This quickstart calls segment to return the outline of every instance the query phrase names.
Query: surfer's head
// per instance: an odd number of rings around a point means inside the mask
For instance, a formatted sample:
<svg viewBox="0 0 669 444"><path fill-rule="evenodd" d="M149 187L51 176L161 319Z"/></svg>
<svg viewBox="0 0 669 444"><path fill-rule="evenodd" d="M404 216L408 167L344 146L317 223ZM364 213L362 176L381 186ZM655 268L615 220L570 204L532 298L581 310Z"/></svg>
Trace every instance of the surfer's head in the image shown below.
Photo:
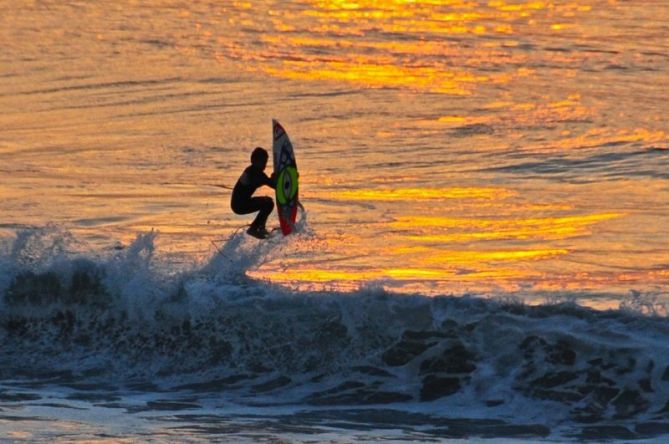
<svg viewBox="0 0 669 444"><path fill-rule="evenodd" d="M262 170L264 170L266 167L268 159L268 152L264 148L260 147L256 147L253 151L251 155L251 163Z"/></svg>

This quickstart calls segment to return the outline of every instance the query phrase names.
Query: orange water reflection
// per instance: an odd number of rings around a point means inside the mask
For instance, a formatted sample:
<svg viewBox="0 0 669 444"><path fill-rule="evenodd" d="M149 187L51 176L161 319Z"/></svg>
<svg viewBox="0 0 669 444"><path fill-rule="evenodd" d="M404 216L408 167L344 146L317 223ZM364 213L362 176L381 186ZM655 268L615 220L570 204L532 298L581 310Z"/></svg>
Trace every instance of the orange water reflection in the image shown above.
<svg viewBox="0 0 669 444"><path fill-rule="evenodd" d="M445 283L447 291L493 288L573 289L646 288L669 283L666 174L652 164L669 142L665 102L656 98L667 89L662 63L666 48L661 36L667 13L657 2L569 1L508 0L295 0L253 0L221 2L138 2L114 7L108 2L88 2L85 9L68 2L5 9L7 26L0 30L0 40L7 41L4 57L13 65L0 88L2 140L0 150L8 159L0 189L5 229L47 222L71 223L94 239L120 238L127 245L139 231L160 230L160 251L199 251L210 247L209 238L224 239L250 219L229 213L229 194L206 186L213 178L232 186L247 157L246 148L267 141L269 111L290 120L302 175L300 191L319 244L290 239L287 256L268 261L252 274L288 284L344 283L352 287L364 281ZM627 12L626 21L617 21L618 12ZM628 32L639 29L636 42ZM64 33L63 23L75 26Z"/></svg>
<svg viewBox="0 0 669 444"><path fill-rule="evenodd" d="M421 188L363 189L334 191L327 194L327 198L339 200L388 201L398 201L405 200L409 201L422 200L463 199L505 199L515 193L505 189L485 187L473 187L427 188Z"/></svg>
<svg viewBox="0 0 669 444"><path fill-rule="evenodd" d="M597 222L622 217L620 213L603 213L578 216L568 216L547 218L505 219L487 219L417 216L402 216L390 224L396 228L410 229L414 232L421 229L429 229L431 234L407 234L408 239L419 241L434 242L460 242L476 240L509 239L562 239L577 235L588 234L587 228ZM445 229L449 233L440 233Z"/></svg>
<svg viewBox="0 0 669 444"><path fill-rule="evenodd" d="M490 80L490 76L475 75L471 73L450 71L439 71L432 67L416 67L398 66L391 64L370 63L360 60L353 62L327 62L321 63L316 67L310 62L286 61L279 67L267 67L262 70L270 75L301 80L336 80L362 84L369 87L407 87L441 93L459 95L467 95L470 91L467 85Z"/></svg>
<svg viewBox="0 0 669 444"><path fill-rule="evenodd" d="M322 262L317 268L313 263L296 260L287 267L285 261L280 269L268 264L253 274L299 287L316 283L352 287L370 281L377 281L385 285L401 284L402 289L412 288L410 282L432 283L464 289L500 289L515 291L531 282L534 290L560 290L574 285L579 288L593 284L619 280L626 272L605 270L597 266L574 267L562 266L562 274L551 271L558 261L568 263L573 256L577 264L582 251L593 247L591 240L600 226L626 218L625 212L576 212L569 204L557 202L540 204L526 201L523 194L509 189L496 187L444 187L440 188L388 188L322 191L310 197L325 200L364 202L374 208L368 217L374 222L359 224L344 237L340 236L319 246L334 259ZM402 209L410 205L412 209L423 208L420 215L402 215ZM456 217L448 213L465 209L464 215ZM385 215L378 221L378 211Z"/></svg>
<svg viewBox="0 0 669 444"><path fill-rule="evenodd" d="M290 7L269 9L267 18L252 15L253 10L264 10L268 5L236 2L232 10L242 16L228 21L227 26L252 28L260 26L252 20L268 20L262 28L272 28L260 36L263 46L242 39L235 41L226 36L218 39L222 47L217 56L223 61L230 58L244 60L244 68L277 77L299 80L337 81L372 88L400 88L456 95L469 95L481 84L503 84L531 73L524 67L534 55L519 51L508 51L520 44L513 37L527 27L549 34L577 27L574 18L591 10L591 6L573 2L557 5L552 2L534 1L515 2L491 1L484 4L469 1L345 0L301 0ZM466 52L462 48L462 42L450 41L449 36L460 36L466 40ZM567 55L552 54L553 60ZM212 30L201 31L209 38ZM517 72L509 68L518 66Z"/></svg>

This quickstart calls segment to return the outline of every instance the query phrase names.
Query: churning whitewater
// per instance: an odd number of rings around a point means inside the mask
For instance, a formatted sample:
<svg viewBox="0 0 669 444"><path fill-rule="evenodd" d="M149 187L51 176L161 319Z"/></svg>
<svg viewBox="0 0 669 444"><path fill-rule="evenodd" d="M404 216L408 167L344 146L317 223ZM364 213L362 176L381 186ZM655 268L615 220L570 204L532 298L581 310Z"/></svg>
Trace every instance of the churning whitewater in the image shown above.
<svg viewBox="0 0 669 444"><path fill-rule="evenodd" d="M97 407L124 408L130 411L201 408L213 399L248 408L288 407L311 412L321 421L334 410L342 424L351 419L342 407L359 410L358 420L379 423L379 410L407 428L431 424L421 432L443 437L486 436L545 437L650 437L669 432L669 354L665 353L669 339L669 322L661 314L662 306L640 295L632 295L619 310L596 311L567 302L528 306L509 297L396 295L371 285L352 293L290 290L246 277L244 273L279 250L282 240L259 242L239 233L232 236L205 263L178 271L159 266L154 247L155 232L139 235L131 245L96 255L68 255L68 245L75 241L57 226L22 231L3 250L0 369L0 402L42 399L35 387L70 387L69 399L94 399ZM140 405L122 402L125 395L139 391L176 395L171 401L144 400Z"/></svg>

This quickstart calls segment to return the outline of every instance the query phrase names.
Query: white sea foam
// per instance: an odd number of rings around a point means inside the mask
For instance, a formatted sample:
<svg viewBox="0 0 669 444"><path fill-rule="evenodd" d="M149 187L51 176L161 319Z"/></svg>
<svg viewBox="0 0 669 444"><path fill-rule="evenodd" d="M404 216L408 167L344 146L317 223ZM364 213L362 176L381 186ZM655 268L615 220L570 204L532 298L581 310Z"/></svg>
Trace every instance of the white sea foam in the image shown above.
<svg viewBox="0 0 669 444"><path fill-rule="evenodd" d="M666 319L646 310L596 311L568 303L532 307L521 304L473 297L434 297L392 294L375 285L352 293L292 291L246 278L243 272L263 261L270 247L240 234L232 236L206 266L165 277L154 266L156 232L141 234L128 248L103 258L75 256L70 258L58 247L25 255L23 247L45 243L22 234L3 259L3 308L0 314L3 335L11 345L2 349L2 371L20 374L67 372L82 376L90 372L122 378L150 378L168 386L201 387L215 391L222 387L243 399L250 392L268 393L265 403L277 398L310 405L347 405L427 402L473 409L494 405L494 415L518 415L529 406L554 405L550 415L523 414L525 419L558 422L566 415L577 421L603 421L618 418L648 418L663 414L669 393L669 325ZM214 382L236 376L241 379L232 384ZM38 235L50 238L57 231L52 227Z"/></svg>

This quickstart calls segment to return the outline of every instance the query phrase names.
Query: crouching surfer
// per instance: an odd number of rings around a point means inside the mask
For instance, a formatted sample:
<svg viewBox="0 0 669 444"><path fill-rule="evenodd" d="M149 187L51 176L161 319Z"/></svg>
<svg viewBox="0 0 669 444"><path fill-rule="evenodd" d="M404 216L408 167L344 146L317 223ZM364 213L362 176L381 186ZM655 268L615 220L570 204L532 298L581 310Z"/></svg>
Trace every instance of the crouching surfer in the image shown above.
<svg viewBox="0 0 669 444"><path fill-rule="evenodd" d="M241 215L259 212L246 233L259 239L265 239L269 234L266 228L266 222L274 207L274 202L272 198L267 196L257 197L253 197L254 192L261 186L266 185L273 189L276 189L276 181L273 174L271 178L266 175L264 171L266 168L268 160L268 153L263 147L256 147L251 155L251 165L246 168L239 178L233 189L231 200L231 207L234 213Z"/></svg>

